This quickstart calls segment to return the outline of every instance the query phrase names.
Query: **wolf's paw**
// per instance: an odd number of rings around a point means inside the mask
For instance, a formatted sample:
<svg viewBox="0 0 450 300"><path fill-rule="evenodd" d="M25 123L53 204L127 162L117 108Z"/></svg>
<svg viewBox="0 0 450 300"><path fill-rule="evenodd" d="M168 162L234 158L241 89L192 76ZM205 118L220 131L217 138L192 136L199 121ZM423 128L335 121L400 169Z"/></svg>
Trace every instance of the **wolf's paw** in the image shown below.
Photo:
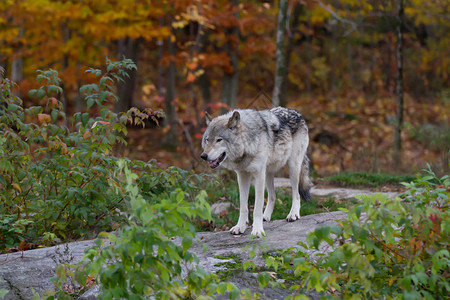
<svg viewBox="0 0 450 300"><path fill-rule="evenodd" d="M231 234L236 235L243 234L245 231L247 226L244 224L245 225L241 225L237 224L237 225L231 228L230 231Z"/></svg>
<svg viewBox="0 0 450 300"><path fill-rule="evenodd" d="M261 238L261 237L266 235L263 228L253 227L253 229L251 233L252 236L255 237Z"/></svg>
<svg viewBox="0 0 450 300"><path fill-rule="evenodd" d="M300 217L299 213L289 213L289 214L286 218L287 221L289 222L293 222L300 219Z"/></svg>
<svg viewBox="0 0 450 300"><path fill-rule="evenodd" d="M265 221L269 222L271 219L271 215L269 214L264 213L263 217L263 221Z"/></svg>

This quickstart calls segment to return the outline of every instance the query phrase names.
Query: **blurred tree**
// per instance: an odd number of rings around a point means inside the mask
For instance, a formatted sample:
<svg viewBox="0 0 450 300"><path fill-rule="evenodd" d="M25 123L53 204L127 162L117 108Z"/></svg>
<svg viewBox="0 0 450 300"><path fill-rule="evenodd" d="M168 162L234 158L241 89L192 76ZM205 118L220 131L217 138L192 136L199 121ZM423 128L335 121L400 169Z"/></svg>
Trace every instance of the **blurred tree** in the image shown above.
<svg viewBox="0 0 450 300"><path fill-rule="evenodd" d="M128 78L124 78L124 80L118 82L117 87L117 94L119 98L119 101L115 103L114 110L116 112L125 112L132 107L136 91L137 86L138 70L134 69L128 71ZM120 60L125 57L131 59L138 65L139 57L139 46L141 43L141 38L133 39L126 37L118 40L117 45L118 50L117 59Z"/></svg>
<svg viewBox="0 0 450 300"><path fill-rule="evenodd" d="M292 53L296 42L299 43L302 39L301 34L298 29L299 24L300 20L300 16L303 10L303 4L299 1L293 1L293 13L289 14L288 21L292 20L290 25L288 29L288 37L286 46L285 57L285 72L283 73L283 77L281 85L281 90L279 94L280 100L280 106L285 107L287 103L288 85L289 81L288 78L291 62Z"/></svg>
<svg viewBox="0 0 450 300"><path fill-rule="evenodd" d="M393 105L396 94L396 0L383 1L329 0L308 1L304 0L278 1L198 0L194 1L178 0L103 0L89 1L67 0L2 0L0 4L0 65L6 69L7 75L19 81L19 90L27 90L34 85L35 70L52 68L59 71L65 85L61 100L65 102L67 110L84 110L82 97L78 96L78 87L93 80L85 71L88 67L101 68L105 57L127 56L137 60L140 74L130 74L131 79L118 87L121 100L115 109L126 110L135 99L135 105L153 105L167 108L170 116L176 114L179 118L172 118L170 129L188 128L189 134L198 133L198 124L195 120L205 108L216 114L224 108L253 106L255 96L277 90L280 105L303 106L306 93L316 94L318 106L333 101L332 113L322 110L315 112L319 117L324 114L330 119L344 117L344 122L363 123L354 106L369 109L377 100L388 98ZM404 9L403 43L405 62L402 66L404 94L409 104L405 109L405 117L411 114L409 102L445 105L450 93L450 23L448 19L450 8L446 0L410 0ZM275 37L277 34L277 19L281 2L287 2L287 31L283 32L285 68L281 88L273 81L277 58ZM395 110L379 105L379 116L373 116L380 124L393 124L397 117ZM158 95L144 96L143 86L152 86L152 82L158 88ZM33 100L24 95L25 105L34 105ZM420 126L429 121L425 117L412 126ZM170 35L173 53L169 54L167 40ZM394 136L394 127L390 125L391 130L385 134ZM162 24L163 19L173 21ZM168 70L175 70L169 77ZM347 105L347 99L354 101Z"/></svg>
<svg viewBox="0 0 450 300"><path fill-rule="evenodd" d="M232 109L236 107L237 103L238 81L238 55L239 33L238 20L239 16L238 13L239 5L238 7L239 1L237 0L229 0L230 5L228 5L230 14L230 18L229 25L226 30L226 40L224 48L227 55L229 59L229 66L225 69L224 73L222 95L222 101L227 107Z"/></svg>
<svg viewBox="0 0 450 300"><path fill-rule="evenodd" d="M280 0L279 5L276 36L276 64L274 86L272 99L272 103L273 107L279 106L281 101L280 97L282 92L283 80L285 78L286 70L284 46L285 42L286 21L287 17L287 0Z"/></svg>
<svg viewBox="0 0 450 300"><path fill-rule="evenodd" d="M403 123L404 108L403 89L403 37L404 15L404 7L403 0L397 0L397 53L397 76L396 80L397 102L397 116L395 132L394 147L394 163L397 169L401 166L401 156L402 144L401 135Z"/></svg>
<svg viewBox="0 0 450 300"><path fill-rule="evenodd" d="M177 132L177 127L176 100L176 88L175 86L176 82L175 43L175 36L169 36L166 43L168 48L167 51L169 58L169 62L165 72L166 76L166 88L164 100L165 106L165 120L164 125L167 131L164 137L163 142L164 146L171 148L175 148L178 143Z"/></svg>

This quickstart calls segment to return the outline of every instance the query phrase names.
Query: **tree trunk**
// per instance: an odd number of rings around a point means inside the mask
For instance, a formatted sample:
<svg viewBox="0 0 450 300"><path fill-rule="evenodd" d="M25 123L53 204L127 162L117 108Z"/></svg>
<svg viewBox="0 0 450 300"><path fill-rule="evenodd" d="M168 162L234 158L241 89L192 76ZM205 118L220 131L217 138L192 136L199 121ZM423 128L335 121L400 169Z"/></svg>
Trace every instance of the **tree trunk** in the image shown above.
<svg viewBox="0 0 450 300"><path fill-rule="evenodd" d="M67 116L69 116L68 105L68 99L67 92L63 81L61 84L62 91L61 100L63 104L63 109L66 116L64 120L64 125L68 127L68 120ZM62 34L64 43L67 43L70 39L72 34L70 28L67 28L66 24L64 22L61 27ZM61 67L61 72L64 72L69 66L69 57L68 53L64 53L63 55Z"/></svg>
<svg viewBox="0 0 450 300"><path fill-rule="evenodd" d="M203 68L203 73L197 78L197 82L202 96L203 102L203 108L204 110L208 110L208 104L211 103L210 81L205 68ZM197 53L205 53L206 51L207 33L203 31L205 30L203 26L199 26L199 32L198 34L196 43L197 49L196 48Z"/></svg>
<svg viewBox="0 0 450 300"><path fill-rule="evenodd" d="M132 105L134 99L136 86L137 86L137 69L128 70L129 78L124 78L124 81L118 82L117 87L117 91L119 100L115 103L114 110L116 112L126 112ZM138 39L132 39L127 37L118 41L118 59L122 60L124 56L132 60L137 66L138 62L138 51L140 40Z"/></svg>
<svg viewBox="0 0 450 300"><path fill-rule="evenodd" d="M23 80L23 58L21 57L17 57L12 61L11 70L11 80L15 82L19 82Z"/></svg>
<svg viewBox="0 0 450 300"><path fill-rule="evenodd" d="M295 42L294 36L292 32L298 27L300 18L299 18L302 11L302 4L297 2L294 7L294 10L292 16L292 23L290 29L289 38L287 42L285 56L285 70L282 81L280 97L280 101L279 105L285 107L287 103L288 86L289 82L288 76L290 67L290 64Z"/></svg>
<svg viewBox="0 0 450 300"><path fill-rule="evenodd" d="M276 107L280 105L280 95L282 91L283 81L285 77L286 69L285 55L284 48L284 41L286 25L287 13L287 0L280 0L279 5L278 18L277 23L276 46L276 67L274 85L272 100L273 107Z"/></svg>
<svg viewBox="0 0 450 300"><path fill-rule="evenodd" d="M158 76L157 87L158 95L160 96L164 95L164 89L163 85L164 67L161 62L163 58L164 54L164 43L163 39L161 39L157 41L158 51ZM164 19L165 18L161 17L159 22L160 22L161 29L164 25Z"/></svg>
<svg viewBox="0 0 450 300"><path fill-rule="evenodd" d="M239 31L239 27L236 25L231 27L227 31L227 41L225 44L225 50L227 54L230 59L231 70L224 73L224 82L222 96L222 102L228 106L231 110L237 106L238 75L238 51ZM239 0L230 0L233 5L233 9L237 9ZM233 14L238 21L238 13L237 11Z"/></svg>
<svg viewBox="0 0 450 300"><path fill-rule="evenodd" d="M11 68L11 72L10 79L15 82L19 82L23 80L23 58L22 56L18 56L12 60ZM24 34L24 30L22 25L19 31L19 38L22 38ZM18 90L14 93L19 97L20 97L20 95ZM19 48L17 52L23 52Z"/></svg>
<svg viewBox="0 0 450 300"><path fill-rule="evenodd" d="M209 109L209 105L211 102L212 97L211 96L210 86L211 84L209 77L207 75L206 70L204 70L203 74L200 75L197 80L200 89L201 95L202 93L203 105L204 109L207 110Z"/></svg>
<svg viewBox="0 0 450 300"><path fill-rule="evenodd" d="M311 96L312 91L311 82L311 69L312 71L311 61L312 35L311 33L310 35L311 27L311 18L310 14L308 14L307 21L307 26L308 32L306 37L305 46L306 67L306 74L305 78L306 84L306 88L308 97Z"/></svg>
<svg viewBox="0 0 450 300"><path fill-rule="evenodd" d="M2 60L1 54L0 56L0 79L2 79L6 77L5 74L6 76L6 65Z"/></svg>
<svg viewBox="0 0 450 300"><path fill-rule="evenodd" d="M82 64L80 61L77 61L77 85L77 93L75 97L74 98L76 108L76 112L82 112L84 109L85 103L84 98L79 92L82 85L82 81L81 79L80 72Z"/></svg>
<svg viewBox="0 0 450 300"><path fill-rule="evenodd" d="M177 122L175 97L176 64L175 66L175 46L171 36L167 40L168 54L170 58L170 62L168 67L166 71L166 88L164 100L165 102L165 116L164 125L168 130L165 135L163 139L163 143L165 147L171 148L175 148L178 143L177 138Z"/></svg>
<svg viewBox="0 0 450 300"><path fill-rule="evenodd" d="M402 147L401 138L401 134L403 123L403 112L404 108L403 89L403 33L404 11L404 7L403 0L397 0L397 76L396 80L397 102L397 122L395 130L394 145L394 164L396 168L401 167L401 151Z"/></svg>

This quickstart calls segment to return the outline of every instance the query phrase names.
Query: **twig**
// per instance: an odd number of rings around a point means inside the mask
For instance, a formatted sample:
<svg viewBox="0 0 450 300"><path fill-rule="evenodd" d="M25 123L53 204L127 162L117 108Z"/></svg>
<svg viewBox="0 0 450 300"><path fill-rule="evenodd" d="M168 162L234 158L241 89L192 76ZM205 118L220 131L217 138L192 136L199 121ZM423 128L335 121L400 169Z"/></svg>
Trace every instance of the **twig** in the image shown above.
<svg viewBox="0 0 450 300"><path fill-rule="evenodd" d="M342 35L345 36L349 34L353 31L356 31L357 29L357 24L354 22L347 19L341 17L335 12L330 8L324 4L320 1L317 1L318 5L322 8L324 9L331 14L334 18L343 23L345 23L351 25L351 29L347 31Z"/></svg>
<svg viewBox="0 0 450 300"><path fill-rule="evenodd" d="M194 159L194 160L198 160L197 159L195 155L195 152L193 142L190 134L187 128L182 121L182 120L179 119L178 122L181 128L182 128L189 146L190 151L192 156Z"/></svg>

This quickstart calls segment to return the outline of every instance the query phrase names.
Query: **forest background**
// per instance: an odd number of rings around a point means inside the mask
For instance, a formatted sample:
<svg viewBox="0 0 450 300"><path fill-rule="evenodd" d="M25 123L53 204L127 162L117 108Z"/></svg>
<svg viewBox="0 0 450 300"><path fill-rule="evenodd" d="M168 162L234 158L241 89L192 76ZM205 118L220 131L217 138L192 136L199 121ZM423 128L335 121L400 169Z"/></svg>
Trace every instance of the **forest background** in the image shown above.
<svg viewBox="0 0 450 300"><path fill-rule="evenodd" d="M199 160L201 135L205 127L203 111L208 110L214 116L234 107L261 109L271 108L273 103L297 109L303 114L310 128L311 145L309 150L315 172L324 175L345 170L379 172L415 172L429 162L436 173L449 173L450 130L449 126L450 86L450 3L445 0L373 0L363 1L347 0L297 1L179 0L171 1L86 0L80 1L24 0L6 0L0 2L0 66L5 76L18 83L14 92L23 99L25 107L41 104L26 92L38 86L36 69L53 69L59 72L64 93L60 97L67 115L88 110L79 90L81 86L94 81L94 75L85 72L89 67L106 69L105 56L115 61L130 57L139 68L129 71L129 79L117 85L118 102L107 104L117 112L124 112L132 107L160 109L166 112L159 125L149 122L144 129L138 126L130 128L127 147L117 147L116 155L146 160L156 159L164 166L172 165L204 172L208 167ZM401 161L395 161L394 144L396 128L401 128ZM399 94L403 100L403 121L398 124ZM399 49L404 56L399 65ZM404 76L399 78L399 68Z"/></svg>

